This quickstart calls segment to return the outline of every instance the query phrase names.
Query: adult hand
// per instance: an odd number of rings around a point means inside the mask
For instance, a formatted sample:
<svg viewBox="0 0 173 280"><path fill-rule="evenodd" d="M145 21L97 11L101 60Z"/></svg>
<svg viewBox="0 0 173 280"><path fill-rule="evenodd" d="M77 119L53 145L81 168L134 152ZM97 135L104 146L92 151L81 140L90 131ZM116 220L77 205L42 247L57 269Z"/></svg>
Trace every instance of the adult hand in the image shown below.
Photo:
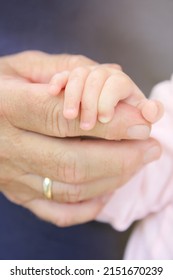
<svg viewBox="0 0 173 280"><path fill-rule="evenodd" d="M114 119L109 124L103 125L98 122L93 130L88 132L84 131L79 128L79 119L72 121L65 120L62 113L63 93L57 97L50 97L48 93L48 86L47 84L53 74L59 71L68 70L88 64L95 64L96 62L82 56L58 55L50 55L40 52L33 52L29 51L16 55L8 56L1 59L0 67L1 83L0 89L1 93L1 102L0 106L9 122L14 126L18 128L43 134L58 137L65 137L87 135L111 140L128 139L147 139L150 132L150 124L144 120L137 109L126 104L121 103L116 107ZM119 67L117 64L113 67Z"/></svg>
<svg viewBox="0 0 173 280"><path fill-rule="evenodd" d="M41 218L60 226L64 226L88 221L94 219L103 206L105 201L101 196L112 191L128 180L137 169L147 162L159 157L160 151L159 144L153 139L139 142L135 141L124 141L120 142L90 139L70 138L62 138L62 137L83 135L83 131L79 129L79 120L67 122L62 116L62 108L63 96L52 98L47 94L47 83L53 73L59 71L82 65L82 63L92 63L84 57L58 56L52 56L37 52L27 52L17 55L1 58L0 67L0 189L5 195L9 199L28 208ZM136 138L147 137L150 127L148 123L143 120L137 111L129 110L121 103L115 113L115 117L109 125L98 124L88 135L109 139L134 138L134 133L138 133ZM44 177L50 177L53 181L53 201L46 200L42 193L42 182ZM124 113L122 119L122 110Z"/></svg>

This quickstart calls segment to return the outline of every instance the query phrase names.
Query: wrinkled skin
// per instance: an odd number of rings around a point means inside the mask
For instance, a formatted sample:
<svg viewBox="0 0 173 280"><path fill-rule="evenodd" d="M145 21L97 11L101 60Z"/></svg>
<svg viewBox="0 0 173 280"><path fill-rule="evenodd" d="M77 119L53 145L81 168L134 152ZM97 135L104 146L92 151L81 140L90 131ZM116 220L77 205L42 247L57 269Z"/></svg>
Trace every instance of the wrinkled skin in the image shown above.
<svg viewBox="0 0 173 280"><path fill-rule="evenodd" d="M140 115L138 111L125 104L119 104L115 112L115 116L109 124L105 125L98 122L93 130L86 132L79 129L79 118L72 121L65 120L62 113L63 93L56 97L50 97L47 92L48 83L52 75L58 71L69 70L82 65L88 65L96 63L82 56L58 55L51 55L31 51L0 58L0 190L8 199L29 209L40 218L60 226L67 226L93 220L104 206L112 191L121 186L130 179L133 174L146 163L159 157L160 151L157 155L145 157L152 147L160 147L156 140L150 139L143 141L127 141L131 138L128 133L128 128L138 125L145 125L150 131L150 125ZM48 200L43 196L42 185L44 176L53 179L53 200ZM120 139L128 139L121 141L114 141ZM91 137L80 137L85 135ZM139 134L136 138L140 138Z"/></svg>

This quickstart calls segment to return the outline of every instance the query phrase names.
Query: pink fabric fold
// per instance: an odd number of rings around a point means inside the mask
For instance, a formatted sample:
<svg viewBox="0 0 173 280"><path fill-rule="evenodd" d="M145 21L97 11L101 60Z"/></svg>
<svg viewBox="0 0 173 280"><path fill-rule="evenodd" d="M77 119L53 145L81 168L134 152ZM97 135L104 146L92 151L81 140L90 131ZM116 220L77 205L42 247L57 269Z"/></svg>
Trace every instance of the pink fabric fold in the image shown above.
<svg viewBox="0 0 173 280"><path fill-rule="evenodd" d="M173 235L173 76L170 81L166 81L159 84L154 87L151 94L151 99L155 99L159 100L164 104L165 110L164 117L157 123L153 127L151 136L159 140L163 148L163 152L161 157L159 160L147 165L125 185L119 189L115 191L110 200L99 215L97 219L100 221L109 223L116 229L122 231L127 229L134 221L138 221L134 229L127 245L124 257L126 259L173 259L173 243L172 239Z"/></svg>

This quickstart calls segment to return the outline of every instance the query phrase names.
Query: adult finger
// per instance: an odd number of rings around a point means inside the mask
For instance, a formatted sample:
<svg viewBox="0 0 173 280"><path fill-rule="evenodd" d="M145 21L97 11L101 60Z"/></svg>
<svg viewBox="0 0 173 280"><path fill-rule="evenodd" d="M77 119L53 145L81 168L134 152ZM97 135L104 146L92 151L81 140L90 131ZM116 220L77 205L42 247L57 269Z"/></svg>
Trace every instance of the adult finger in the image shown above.
<svg viewBox="0 0 173 280"><path fill-rule="evenodd" d="M147 161L147 157L151 153L153 157L157 158L160 154L160 146L156 140L152 139L145 141L123 141L119 142L102 140L78 139L60 139L52 138L27 132L29 133L24 133L20 140L20 145L15 145L14 156L20 152L20 163L25 172L43 177L48 177L54 181L63 182L71 184L77 184L91 181L103 178L122 176L130 171L131 172L139 167ZM154 156L152 153L156 147L156 150ZM40 190L41 192L41 186L39 186Z"/></svg>
<svg viewBox="0 0 173 280"><path fill-rule="evenodd" d="M72 204L59 204L55 202L51 201L38 199L30 201L23 206L27 207L30 210L40 218L44 220L52 223L60 227L65 227L78 224L84 223L92 220L96 217L103 207L105 203L104 199L100 198L91 200L80 203Z"/></svg>
<svg viewBox="0 0 173 280"><path fill-rule="evenodd" d="M98 64L96 61L90 59L85 56L81 55L59 54L50 54L40 51L25 51L17 54L5 56L1 58L4 62L8 64L15 73L24 78L32 82L37 83L48 83L54 74L58 72L66 71L70 71L77 67L89 65L89 66L93 65L94 66Z"/></svg>
<svg viewBox="0 0 173 280"><path fill-rule="evenodd" d="M150 131L150 125L142 116L139 110L127 104L119 103L116 108L114 116L111 122L105 125L97 122L95 127L90 131L85 131L80 128L80 122L79 117L74 120L66 120L63 116L63 93L56 97L51 97L48 93L48 85L40 84L35 84L18 81L14 82L10 80L1 83L0 89L1 95L1 106L4 115L10 123L16 127L26 130L32 131L43 134L52 136L61 137L86 135L109 139L111 140L126 139L144 139L148 138Z"/></svg>

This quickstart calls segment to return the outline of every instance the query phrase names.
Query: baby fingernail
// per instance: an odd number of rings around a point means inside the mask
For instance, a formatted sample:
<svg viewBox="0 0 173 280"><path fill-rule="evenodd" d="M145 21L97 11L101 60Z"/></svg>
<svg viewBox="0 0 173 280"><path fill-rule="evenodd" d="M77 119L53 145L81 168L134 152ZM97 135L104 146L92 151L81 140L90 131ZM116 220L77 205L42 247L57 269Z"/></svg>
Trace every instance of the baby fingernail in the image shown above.
<svg viewBox="0 0 173 280"><path fill-rule="evenodd" d="M147 151L146 152L144 156L144 163L148 163L153 161L154 160L158 159L160 157L161 153L161 148L158 146L154 146L152 147Z"/></svg>
<svg viewBox="0 0 173 280"><path fill-rule="evenodd" d="M133 139L139 139L143 140L148 138L150 134L150 128L148 126L144 125L137 125L133 126L127 129L127 133L128 137L129 137Z"/></svg>
<svg viewBox="0 0 173 280"><path fill-rule="evenodd" d="M108 123L111 119L108 117L99 117L99 121L104 124Z"/></svg>

